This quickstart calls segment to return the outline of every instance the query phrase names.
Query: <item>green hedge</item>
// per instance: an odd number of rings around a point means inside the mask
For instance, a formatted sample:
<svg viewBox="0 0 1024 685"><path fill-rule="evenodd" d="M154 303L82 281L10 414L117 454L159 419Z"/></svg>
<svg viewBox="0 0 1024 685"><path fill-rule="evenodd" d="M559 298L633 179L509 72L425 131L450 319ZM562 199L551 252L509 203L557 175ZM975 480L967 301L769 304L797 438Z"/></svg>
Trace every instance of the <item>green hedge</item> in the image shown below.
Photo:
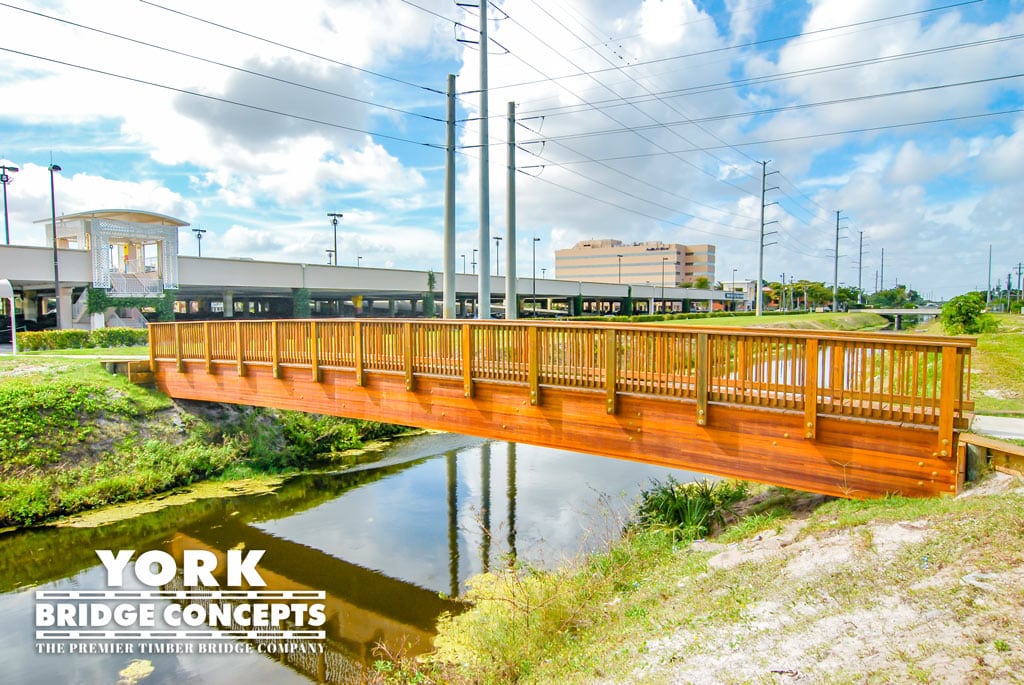
<svg viewBox="0 0 1024 685"><path fill-rule="evenodd" d="M130 346L148 344L148 330L128 328L105 328L89 331L75 329L59 330L49 330L34 332L18 332L17 337L18 348L25 351Z"/></svg>

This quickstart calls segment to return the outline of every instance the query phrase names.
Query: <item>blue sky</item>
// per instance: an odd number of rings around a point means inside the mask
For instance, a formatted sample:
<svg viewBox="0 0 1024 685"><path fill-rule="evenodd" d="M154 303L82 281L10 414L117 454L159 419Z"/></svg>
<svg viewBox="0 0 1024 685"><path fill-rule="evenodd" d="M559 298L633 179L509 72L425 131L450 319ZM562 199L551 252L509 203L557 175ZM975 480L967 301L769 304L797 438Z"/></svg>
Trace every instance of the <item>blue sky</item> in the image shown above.
<svg viewBox="0 0 1024 685"><path fill-rule="evenodd" d="M553 271L555 250L591 238L716 244L719 279L756 276L762 161L769 160L769 221L764 275L832 281L836 210L841 210L839 281L857 285L859 247L863 236L862 286L873 291L885 249L885 287L898 280L933 298L946 297L986 285L989 247L993 250L993 279L1002 282L1024 257L1019 221L1023 208L1024 109L1024 4L1016 0L965 2L922 0L650 0L646 2L509 0L492 4L489 49L492 235L505 235L506 106L517 103L518 259L520 274L530 275L532 238L539 237L536 268ZM323 263L333 239L327 211L346 214L339 227L340 264L441 269L445 75L458 75L457 251L470 265L477 242L479 159L479 51L477 10L438 0L302 0L291 3L179 0L13 0L0 4L0 159L22 168L8 188L12 243L43 244L39 220L49 215L49 162L64 167L55 182L58 213L129 206L169 214L205 229L203 255ZM182 253L195 254L195 239L183 228Z"/></svg>

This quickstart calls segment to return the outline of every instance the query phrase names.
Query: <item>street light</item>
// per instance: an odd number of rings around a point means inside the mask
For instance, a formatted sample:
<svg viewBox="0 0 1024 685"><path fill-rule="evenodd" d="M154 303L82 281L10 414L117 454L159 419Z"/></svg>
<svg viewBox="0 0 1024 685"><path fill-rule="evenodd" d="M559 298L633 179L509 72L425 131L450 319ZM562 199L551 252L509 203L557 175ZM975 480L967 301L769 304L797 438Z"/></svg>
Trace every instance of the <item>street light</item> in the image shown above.
<svg viewBox="0 0 1024 685"><path fill-rule="evenodd" d="M19 168L14 166L0 165L0 182L3 186L4 221L5 227L5 234L6 244L9 246L10 242L8 212L7 199L7 186L12 180L8 172L14 173L19 172Z"/></svg>
<svg viewBox="0 0 1024 685"><path fill-rule="evenodd" d="M327 255L327 263L328 265L332 265L333 259L332 259L335 254L335 250L329 248L325 250L325 251Z"/></svg>
<svg viewBox="0 0 1024 685"><path fill-rule="evenodd" d="M540 238L535 236L532 240L533 256L532 277L533 303L534 317L536 317L536 308L537 310L536 301L536 245L540 240Z"/></svg>
<svg viewBox="0 0 1024 685"><path fill-rule="evenodd" d="M333 249L331 253L333 256L333 265L337 267L337 258L338 254L337 241L337 227L340 218L343 218L343 213L329 212L327 216L331 217L331 221L334 231L334 236Z"/></svg>
<svg viewBox="0 0 1024 685"><path fill-rule="evenodd" d="M737 268L733 268L732 271L731 289L734 294L736 291L735 285L736 281L735 276L736 276ZM732 312L736 310L735 300L733 300Z"/></svg>
<svg viewBox="0 0 1024 685"><path fill-rule="evenodd" d="M541 267L542 277L542 279L546 278L546 268Z"/></svg>
<svg viewBox="0 0 1024 685"><path fill-rule="evenodd" d="M665 266L666 266L668 257L662 257L661 284L661 312L664 313L665 309Z"/></svg>
<svg viewBox="0 0 1024 685"><path fill-rule="evenodd" d="M618 283L621 284L621 267L623 255L621 254L617 254L618 264Z"/></svg>
<svg viewBox="0 0 1024 685"><path fill-rule="evenodd" d="M495 248L495 253L496 271L495 275L500 277L500 257L499 244L502 239L502 236L494 236Z"/></svg>
<svg viewBox="0 0 1024 685"><path fill-rule="evenodd" d="M358 269L361 265L361 261L362 257L357 255L357 263L356 265Z"/></svg>
<svg viewBox="0 0 1024 685"><path fill-rule="evenodd" d="M465 273L467 267L466 266L466 255L464 254L460 254L460 256L462 260L463 265L463 269L462 273Z"/></svg>
<svg viewBox="0 0 1024 685"><path fill-rule="evenodd" d="M55 292L55 323L56 329L61 330L62 326L60 307L60 286L57 233L55 211L54 172L62 172L62 168L58 165L51 163L48 168L50 173L51 197L51 223L53 247L53 265Z"/></svg>
<svg viewBox="0 0 1024 685"><path fill-rule="evenodd" d="M198 256L201 257L201 242L206 229L197 228L193 228L192 231L194 233L197 240L198 252Z"/></svg>
<svg viewBox="0 0 1024 685"><path fill-rule="evenodd" d="M473 248L472 253L472 260L471 264L472 268L472 274L475 275L475 271L477 264L476 257L478 252L478 248Z"/></svg>

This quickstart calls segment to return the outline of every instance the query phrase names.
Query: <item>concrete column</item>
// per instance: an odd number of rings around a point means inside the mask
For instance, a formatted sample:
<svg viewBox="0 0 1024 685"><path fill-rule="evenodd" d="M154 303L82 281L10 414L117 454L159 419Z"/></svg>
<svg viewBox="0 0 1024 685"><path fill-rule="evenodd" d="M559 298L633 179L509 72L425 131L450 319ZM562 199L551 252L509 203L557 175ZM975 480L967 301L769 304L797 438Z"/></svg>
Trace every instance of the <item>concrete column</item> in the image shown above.
<svg viewBox="0 0 1024 685"><path fill-rule="evenodd" d="M38 320L39 310L39 303L36 291L24 290L22 296L23 308L22 319Z"/></svg>
<svg viewBox="0 0 1024 685"><path fill-rule="evenodd" d="M393 298L388 298L388 308L387 312L389 317L394 317L396 313L396 300Z"/></svg>
<svg viewBox="0 0 1024 685"><path fill-rule="evenodd" d="M222 296L224 312L223 314L224 318L234 318L234 302L233 293L230 291L224 291Z"/></svg>
<svg viewBox="0 0 1024 685"><path fill-rule="evenodd" d="M94 313L90 315L90 330L96 330L105 328L105 311L100 313Z"/></svg>
<svg viewBox="0 0 1024 685"><path fill-rule="evenodd" d="M61 287L60 292L60 296L57 300L59 315L58 320L63 324L65 328L72 328L72 288Z"/></svg>

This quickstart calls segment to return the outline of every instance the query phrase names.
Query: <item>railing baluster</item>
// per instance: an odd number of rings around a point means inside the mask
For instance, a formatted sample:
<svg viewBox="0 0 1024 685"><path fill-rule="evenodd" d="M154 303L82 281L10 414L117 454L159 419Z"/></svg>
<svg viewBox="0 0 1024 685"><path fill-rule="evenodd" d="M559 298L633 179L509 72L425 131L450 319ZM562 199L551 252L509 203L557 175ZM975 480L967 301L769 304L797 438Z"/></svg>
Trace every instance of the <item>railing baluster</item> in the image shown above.
<svg viewBox="0 0 1024 685"><path fill-rule="evenodd" d="M696 417L696 423L700 426L706 426L708 421L707 411L708 407L708 378L709 374L708 343L708 333L698 333L697 337L696 382L696 402L697 406Z"/></svg>

